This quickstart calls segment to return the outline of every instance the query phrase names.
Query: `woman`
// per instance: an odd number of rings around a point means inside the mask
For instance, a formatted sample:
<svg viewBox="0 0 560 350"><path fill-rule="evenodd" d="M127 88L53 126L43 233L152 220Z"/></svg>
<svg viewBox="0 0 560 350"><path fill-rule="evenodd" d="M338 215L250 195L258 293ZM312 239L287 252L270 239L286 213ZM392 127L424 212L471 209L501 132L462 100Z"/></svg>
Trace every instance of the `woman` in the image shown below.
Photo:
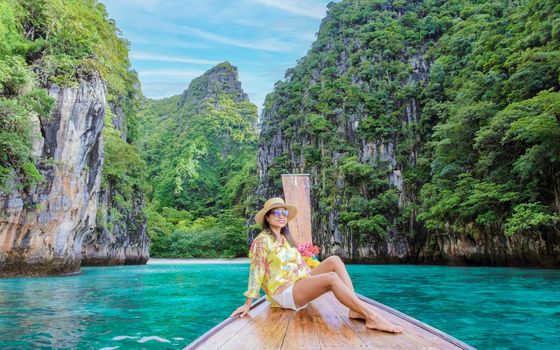
<svg viewBox="0 0 560 350"><path fill-rule="evenodd" d="M310 270L297 250L287 227L287 222L293 219L297 213L296 207L284 203L283 198L272 198L265 202L264 206L255 217L256 222L264 229L254 240L249 251L250 265L249 282L248 289L244 294L247 298L245 304L236 309L230 316L240 314L242 318L249 312L253 299L258 298L260 288L263 288L272 307L279 307L297 310L304 308L313 300L325 293L331 291L338 300L350 309L349 318L362 319L366 321L366 327L389 332L400 333L403 329L390 323L375 312L372 306L358 298L354 292L353 286L344 264L338 256L331 256L323 261L315 269Z"/></svg>

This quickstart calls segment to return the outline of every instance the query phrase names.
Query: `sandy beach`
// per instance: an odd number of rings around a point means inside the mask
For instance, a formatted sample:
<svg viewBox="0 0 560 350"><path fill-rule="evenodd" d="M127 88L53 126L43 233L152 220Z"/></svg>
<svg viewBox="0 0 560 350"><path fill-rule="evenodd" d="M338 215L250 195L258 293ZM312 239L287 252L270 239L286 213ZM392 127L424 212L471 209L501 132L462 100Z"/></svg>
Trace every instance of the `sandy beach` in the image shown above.
<svg viewBox="0 0 560 350"><path fill-rule="evenodd" d="M160 258L150 258L146 264L153 265L166 265L197 264L242 264L249 263L249 258L236 258L232 259L214 258L202 258L182 259Z"/></svg>

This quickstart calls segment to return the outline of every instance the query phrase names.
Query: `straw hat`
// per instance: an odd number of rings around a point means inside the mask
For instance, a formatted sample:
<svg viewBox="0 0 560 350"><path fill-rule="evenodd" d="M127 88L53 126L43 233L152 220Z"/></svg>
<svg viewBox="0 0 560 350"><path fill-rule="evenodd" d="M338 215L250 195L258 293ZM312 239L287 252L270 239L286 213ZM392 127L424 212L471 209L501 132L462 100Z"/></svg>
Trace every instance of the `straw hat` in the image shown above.
<svg viewBox="0 0 560 350"><path fill-rule="evenodd" d="M287 220L289 221L293 219L297 214L297 208L292 205L286 204L282 198L278 197L274 197L266 201L263 208L256 214L255 219L256 223L262 226L264 222L264 217L267 212L272 209L282 207L286 207L289 213Z"/></svg>

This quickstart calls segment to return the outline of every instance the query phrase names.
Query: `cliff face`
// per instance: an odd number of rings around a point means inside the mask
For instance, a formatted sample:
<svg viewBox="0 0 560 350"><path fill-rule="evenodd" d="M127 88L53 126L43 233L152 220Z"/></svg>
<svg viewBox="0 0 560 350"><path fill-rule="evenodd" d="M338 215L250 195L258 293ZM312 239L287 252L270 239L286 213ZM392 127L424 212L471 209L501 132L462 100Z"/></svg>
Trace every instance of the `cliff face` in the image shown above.
<svg viewBox="0 0 560 350"><path fill-rule="evenodd" d="M248 101L248 97L242 88L239 80L237 68L232 65L228 62L223 62L210 69L201 76L192 80L187 89L183 93L178 102L178 106L186 106L192 108L191 113L199 113L203 108L203 103L208 100L214 104L214 109L219 107L217 96L222 95L227 95L236 103L244 101Z"/></svg>
<svg viewBox="0 0 560 350"><path fill-rule="evenodd" d="M180 95L161 100L151 100L144 103L140 112L140 134L142 155L147 164L146 174L154 190L154 199L160 211L165 207L188 211L195 218L213 215L244 200L240 194L243 190L242 181L234 178L245 169L247 163L254 164L256 137L255 126L257 118L257 107L250 102L239 81L237 68L228 62L223 62L210 69L201 76L193 79L186 90Z"/></svg>
<svg viewBox="0 0 560 350"><path fill-rule="evenodd" d="M41 162L39 168L46 181L29 192L23 189L7 193L0 193L3 214L0 218L0 235L2 239L0 247L0 276L12 276L51 275L77 272L80 267L82 242L85 236L94 229L103 160L103 143L102 132L105 115L105 87L98 77L80 81L79 88L60 88L54 85L48 88L49 95L56 99L56 106L50 117L37 120L41 132L34 138L34 157Z"/></svg>
<svg viewBox="0 0 560 350"><path fill-rule="evenodd" d="M436 7L421 2L366 4L357 0L331 4L311 51L287 72L285 80L277 83L274 92L267 97L263 113L257 165L260 181L257 208L268 198L282 194L280 178L281 173L310 173L313 239L321 248L321 256L336 254L348 261L375 263L432 263L455 264L560 266L560 231L551 218L548 226L527 227L512 234L505 234L505 228L515 222L514 197L520 202L525 195L539 196L550 203L548 194L521 187L513 188L505 177L500 191L507 187L511 192L481 195L477 188L496 189L496 171L478 172L480 183L469 188L467 194L452 192L459 187L455 179L468 178L476 165L469 164L479 153L471 144L476 135L468 136L468 131L496 121L478 121L484 111L477 112L457 125L448 126L455 113L462 115L461 108L470 108L485 99L495 101L497 110L504 97L480 95L480 81L464 82L470 78L461 70L481 64L467 50L477 46L479 55L485 55L474 37L463 38L460 25L453 27L452 19L458 20L462 6L455 2ZM477 5L465 5L464 24L476 23ZM437 129L458 131L455 145L433 132ZM449 174L462 168L466 175L449 179ZM438 204L432 197L440 188L445 188ZM470 203L458 217L456 205ZM442 138L440 148L433 149L435 136ZM498 24L501 16L506 16L505 11L493 13ZM510 204L509 208L495 205L499 201ZM444 152L457 148L452 157ZM455 202L447 198L465 196ZM513 166L503 159L504 167ZM461 41L465 46L455 47Z"/></svg>
<svg viewBox="0 0 560 350"><path fill-rule="evenodd" d="M147 219L144 210L145 205L144 192L136 177L144 178L141 169L139 174L127 174L121 177L111 176L110 171L102 171L102 184L100 189L96 222L96 227L84 239L82 251L82 266L101 266L132 264L145 264L149 258L149 238L147 234ZM131 135L127 127L127 121L134 117L134 107L130 105L137 98L136 94L139 89L133 88L131 99L122 98L115 102L108 103L111 109L109 121L111 125L106 125L104 134L107 144L106 151L110 153L105 166L112 169L115 158L125 158L124 162L138 163L137 159L128 157L125 153L139 157L136 149L127 143L127 136ZM132 164L128 164L127 173L139 170L133 168ZM128 116L124 111L128 111Z"/></svg>
<svg viewBox="0 0 560 350"><path fill-rule="evenodd" d="M149 258L149 238L146 231L147 221L144 211L144 192L137 190L131 194L131 207L123 207L116 202L115 198L120 195L117 184L109 182L106 187L100 191L99 197L97 222L95 228L86 237L83 242L81 266L103 266L137 264L145 264Z"/></svg>
<svg viewBox="0 0 560 350"><path fill-rule="evenodd" d="M257 133L255 127L257 119L257 108L243 91L237 68L227 61L217 65L193 80L182 94L159 100L144 101L139 112L139 148L146 165L141 171L145 173L152 191L147 194L151 201L148 207L148 230L151 241L151 255L158 257L203 257L220 256L225 257L246 256L245 226L240 218L245 214L245 210L254 199L254 191L256 184L255 164Z"/></svg>
<svg viewBox="0 0 560 350"><path fill-rule="evenodd" d="M403 168L416 162L417 144L404 151L409 161L397 160L398 143L402 142L403 135L391 135L387 137L367 137L359 127L371 121L372 112L362 97L348 102L348 95L360 90L364 96L377 94L376 77L369 74L359 74L356 66L364 66L373 71L379 57L372 57L370 47L366 47L356 34L360 30L348 30L353 26L365 26L368 21L379 21L385 18L362 18L360 23L347 23L339 17L354 11L363 11L362 5L354 1L347 1L331 7L329 14L323 21L318 38L312 49L296 68L288 70L286 78L268 98L263 116L257 164L261 184L257 191L260 198L267 198L282 193L278 174L286 172L309 173L311 177L312 224L314 241L320 245L322 257L336 254L349 261L358 262L415 262L413 243L407 237L407 232L415 230L413 219L400 229L384 227L382 236L372 235L365 240L360 238L359 229L349 227L340 217L340 213L351 209L353 196L376 197L388 189L395 189L396 199L389 211L403 205L407 200L407 193L403 188ZM420 48L410 48L401 52L398 81L404 85L422 85L427 78L429 66L424 57L427 44ZM378 103L388 103L389 108L405 110L399 119L392 121L404 129L419 122L420 105L414 97L392 102L381 101L380 95ZM356 156L356 162L383 173L375 180L384 182L383 188L373 189L367 180L355 180L343 170L351 154ZM374 11L394 11L391 3L387 2ZM395 220L396 213L386 212L388 220ZM331 93L331 101L321 95ZM398 79L392 71L392 79ZM385 73L379 68L379 75Z"/></svg>
<svg viewBox="0 0 560 350"><path fill-rule="evenodd" d="M510 237L503 235L487 235L475 238L450 233L432 237L426 237L426 240L417 240L417 251L413 252L416 259L412 260L421 263L429 263L459 265L519 266L559 267L560 263L560 241L558 233L553 231L543 231L545 232L519 233Z"/></svg>
<svg viewBox="0 0 560 350"><path fill-rule="evenodd" d="M0 151L0 276L24 276L65 274L79 271L83 250L87 261L91 256L98 264L100 256L119 263L144 262L147 258L146 220L143 211L142 163L133 144L136 134L134 114L140 89L136 73L130 69L127 44L100 2L80 0L55 6L46 2L2 2L3 21L0 25Z"/></svg>
<svg viewBox="0 0 560 350"><path fill-rule="evenodd" d="M81 80L79 88L61 88L54 86L48 88L49 95L55 99L55 108L50 117L36 118L33 154L46 181L32 190L21 189L8 193L0 193L3 214L0 218L1 249L0 254L0 275L4 277L65 274L79 271L79 266L102 265L145 264L149 258L149 239L146 232L146 216L144 212L144 193L137 185L130 194L122 194L123 180L107 179L101 187L104 159L104 140L103 133L106 110L105 86L99 78L95 77L88 80ZM114 124L119 127L117 137L126 138L124 113L118 108L113 108ZM115 199L124 196L131 200L125 205Z"/></svg>

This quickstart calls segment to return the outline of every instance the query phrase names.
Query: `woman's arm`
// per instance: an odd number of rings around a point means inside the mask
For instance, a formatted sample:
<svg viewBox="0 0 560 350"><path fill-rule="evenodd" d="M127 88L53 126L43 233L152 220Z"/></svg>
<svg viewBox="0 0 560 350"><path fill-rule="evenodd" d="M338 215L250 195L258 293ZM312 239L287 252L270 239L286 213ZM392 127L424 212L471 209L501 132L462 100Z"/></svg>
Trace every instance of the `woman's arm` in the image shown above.
<svg viewBox="0 0 560 350"><path fill-rule="evenodd" d="M259 292L261 288L263 282L265 278L266 264L267 264L266 255L265 243L263 239L255 239L252 243L249 252L250 268L249 275L248 288L244 295L248 298L255 299L260 296Z"/></svg>
<svg viewBox="0 0 560 350"><path fill-rule="evenodd" d="M253 300L259 297L259 293L263 282L265 278L266 264L266 255L265 242L261 239L255 239L251 245L249 252L250 268L249 274L248 289L244 294L246 298L245 304L236 309L231 316L233 316L238 313L241 313L241 317L248 313Z"/></svg>

